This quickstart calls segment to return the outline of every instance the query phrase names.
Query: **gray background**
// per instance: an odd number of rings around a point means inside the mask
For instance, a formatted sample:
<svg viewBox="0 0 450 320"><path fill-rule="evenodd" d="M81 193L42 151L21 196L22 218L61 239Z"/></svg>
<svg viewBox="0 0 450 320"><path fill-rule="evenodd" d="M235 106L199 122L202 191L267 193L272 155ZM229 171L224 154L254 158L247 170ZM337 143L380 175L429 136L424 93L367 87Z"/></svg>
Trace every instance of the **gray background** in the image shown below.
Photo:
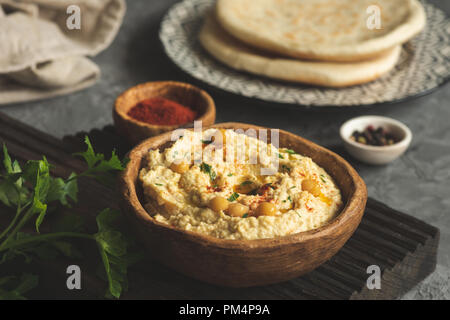
<svg viewBox="0 0 450 320"><path fill-rule="evenodd" d="M384 202L388 205L424 220L440 228L441 234L437 271L404 298L450 298L450 135L450 83L431 94L406 102L369 108L341 109L327 112L308 110L299 107L295 109L263 104L222 93L199 84L211 93L217 104L217 122L238 121L279 128L296 133L317 143L333 149L348 158L342 149L338 131L342 122L359 115L375 114L392 117L401 121L410 127L415 139L406 155L388 166L374 167L351 161L367 183L370 196ZM103 74L101 80L92 88L67 96L44 101L4 106L1 111L30 125L58 137L105 126L112 123L111 111L115 98L124 90L138 83L155 80L177 80L197 83L177 70L164 55L158 37L159 25L162 17L175 0L127 0L128 9L123 26L111 47L93 59L100 66ZM450 14L450 0L432 0L438 6Z"/></svg>

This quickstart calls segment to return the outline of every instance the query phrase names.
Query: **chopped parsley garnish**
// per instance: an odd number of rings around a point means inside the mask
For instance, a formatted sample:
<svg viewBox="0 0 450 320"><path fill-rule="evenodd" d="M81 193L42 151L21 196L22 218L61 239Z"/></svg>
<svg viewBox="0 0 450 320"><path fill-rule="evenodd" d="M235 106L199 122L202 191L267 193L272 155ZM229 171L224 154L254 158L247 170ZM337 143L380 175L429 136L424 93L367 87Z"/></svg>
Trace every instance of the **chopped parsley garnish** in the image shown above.
<svg viewBox="0 0 450 320"><path fill-rule="evenodd" d="M230 177L233 176L233 173L230 173L226 176Z"/></svg>
<svg viewBox="0 0 450 320"><path fill-rule="evenodd" d="M235 192L227 199L229 202L233 202L235 201L239 198L239 194Z"/></svg>
<svg viewBox="0 0 450 320"><path fill-rule="evenodd" d="M292 201L292 200L291 196L288 196L288 199L291 203Z"/></svg>
<svg viewBox="0 0 450 320"><path fill-rule="evenodd" d="M321 173L320 177L322 181L322 182L326 183L326 180L324 175L322 174Z"/></svg>
<svg viewBox="0 0 450 320"><path fill-rule="evenodd" d="M248 180L243 182L242 181L241 186L243 186L253 184L253 182Z"/></svg>
<svg viewBox="0 0 450 320"><path fill-rule="evenodd" d="M290 173L291 169L291 168L286 165L282 165L282 168L286 171Z"/></svg>
<svg viewBox="0 0 450 320"><path fill-rule="evenodd" d="M200 166L201 171L207 173L212 181L214 181L216 178L216 173L213 171L211 166L205 163L202 163Z"/></svg>
<svg viewBox="0 0 450 320"><path fill-rule="evenodd" d="M247 212L246 214L243 215L242 218L247 218L249 216Z"/></svg>
<svg viewBox="0 0 450 320"><path fill-rule="evenodd" d="M296 188L296 186L292 186L292 187L289 188L292 189Z"/></svg>
<svg viewBox="0 0 450 320"><path fill-rule="evenodd" d="M286 149L285 152L289 154L298 154L296 152L290 149Z"/></svg>
<svg viewBox="0 0 450 320"><path fill-rule="evenodd" d="M211 172L212 167L209 165L205 163L201 163L200 167L201 171L207 173Z"/></svg>
<svg viewBox="0 0 450 320"><path fill-rule="evenodd" d="M285 159L284 156L279 153L278 156L280 159Z"/></svg>
<svg viewBox="0 0 450 320"><path fill-rule="evenodd" d="M157 183L154 184L158 186L163 186L163 184Z"/></svg>

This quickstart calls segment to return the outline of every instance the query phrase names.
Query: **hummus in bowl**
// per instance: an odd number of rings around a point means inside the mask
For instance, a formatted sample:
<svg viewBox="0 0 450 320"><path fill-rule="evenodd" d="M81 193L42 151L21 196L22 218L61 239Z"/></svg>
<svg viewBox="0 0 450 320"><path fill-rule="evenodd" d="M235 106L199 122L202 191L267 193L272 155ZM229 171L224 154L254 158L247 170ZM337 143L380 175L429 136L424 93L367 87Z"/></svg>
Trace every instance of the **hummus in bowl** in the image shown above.
<svg viewBox="0 0 450 320"><path fill-rule="evenodd" d="M230 130L211 129L198 132L188 130L171 146L163 150L158 149L150 150L145 157L145 164L138 175L144 191L145 207L155 220L178 228L222 239L243 240L250 240L280 237L311 230L324 226L337 215L342 206L341 192L330 175L310 158L299 154L294 150L286 148L277 148L252 136ZM201 150L202 156L195 158L195 150Z"/></svg>
<svg viewBox="0 0 450 320"><path fill-rule="evenodd" d="M151 258L187 276L213 284L232 287L244 287L265 285L289 280L313 270L332 257L345 243L357 228L363 215L367 198L367 192L364 182L354 169L338 155L303 138L282 130L275 130L242 123L221 123L204 129L201 136L187 131L182 139L174 139L175 131L150 138L134 148L129 154L130 161L119 179L122 209ZM238 141L238 130L246 133L251 129L257 131L260 142L251 138ZM266 144L260 133L266 131L268 139ZM215 145L225 139L221 149ZM229 148L235 141L237 148ZM242 156L233 156L233 150Z"/></svg>

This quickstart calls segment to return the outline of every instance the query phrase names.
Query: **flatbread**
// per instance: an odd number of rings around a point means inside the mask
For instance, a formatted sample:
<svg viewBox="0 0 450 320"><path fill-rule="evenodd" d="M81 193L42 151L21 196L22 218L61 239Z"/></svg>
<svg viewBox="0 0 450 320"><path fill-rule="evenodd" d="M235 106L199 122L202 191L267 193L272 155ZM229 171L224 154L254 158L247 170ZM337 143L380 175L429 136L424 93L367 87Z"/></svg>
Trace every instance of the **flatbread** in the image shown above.
<svg viewBox="0 0 450 320"><path fill-rule="evenodd" d="M411 39L425 27L426 17L423 7L417 0L218 0L216 8L218 21L229 33L242 41L255 47L267 50L289 57L327 61L358 61L373 58ZM380 9L381 29L369 29L367 22L374 22L374 11L367 11L369 7L375 5Z"/></svg>
<svg viewBox="0 0 450 320"><path fill-rule="evenodd" d="M267 77L280 80L310 84L329 87L344 87L369 82L378 78L392 69L397 62L402 48L397 46L373 60L351 63L304 61L287 58L280 58L253 48L236 39L227 33L217 22L213 14L206 18L205 23L200 33L199 38L202 45L210 54L223 63L232 68Z"/></svg>

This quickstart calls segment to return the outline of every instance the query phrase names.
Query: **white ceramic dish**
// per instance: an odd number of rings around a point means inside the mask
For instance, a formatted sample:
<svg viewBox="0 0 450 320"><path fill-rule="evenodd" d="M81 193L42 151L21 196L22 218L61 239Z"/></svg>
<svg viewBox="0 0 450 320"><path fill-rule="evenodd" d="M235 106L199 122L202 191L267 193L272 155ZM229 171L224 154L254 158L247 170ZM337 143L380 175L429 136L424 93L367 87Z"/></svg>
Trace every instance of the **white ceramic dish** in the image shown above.
<svg viewBox="0 0 450 320"><path fill-rule="evenodd" d="M365 163L376 165L381 165L389 163L400 157L408 148L412 140L412 134L409 128L401 122L387 117L375 116L364 116L350 119L342 125L340 131L341 137L348 152L355 158ZM350 138L355 130L362 131L372 124L376 128L383 127L400 141L390 146L373 146L361 144L350 139Z"/></svg>

